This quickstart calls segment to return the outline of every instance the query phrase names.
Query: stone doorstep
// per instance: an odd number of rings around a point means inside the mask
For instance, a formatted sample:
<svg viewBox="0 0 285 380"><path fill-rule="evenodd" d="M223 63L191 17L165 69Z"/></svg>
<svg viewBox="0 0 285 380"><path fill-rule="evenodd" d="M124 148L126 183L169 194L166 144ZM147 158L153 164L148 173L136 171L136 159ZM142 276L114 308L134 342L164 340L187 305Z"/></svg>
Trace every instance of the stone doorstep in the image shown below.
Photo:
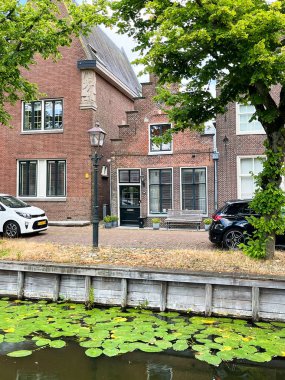
<svg viewBox="0 0 285 380"><path fill-rule="evenodd" d="M91 224L91 222L89 221L79 221L73 220L75 221L69 220L67 221L49 221L49 226L58 226L75 227L81 227L86 226Z"/></svg>

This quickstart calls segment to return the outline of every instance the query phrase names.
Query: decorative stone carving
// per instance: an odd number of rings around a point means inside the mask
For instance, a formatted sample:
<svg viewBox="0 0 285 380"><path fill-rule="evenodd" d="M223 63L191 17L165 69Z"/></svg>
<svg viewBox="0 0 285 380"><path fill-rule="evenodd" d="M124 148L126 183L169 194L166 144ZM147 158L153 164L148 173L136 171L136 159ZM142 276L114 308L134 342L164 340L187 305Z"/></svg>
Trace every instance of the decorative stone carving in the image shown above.
<svg viewBox="0 0 285 380"><path fill-rule="evenodd" d="M96 98L96 73L92 70L82 70L81 73L81 98L80 109L91 109L95 110L97 109Z"/></svg>

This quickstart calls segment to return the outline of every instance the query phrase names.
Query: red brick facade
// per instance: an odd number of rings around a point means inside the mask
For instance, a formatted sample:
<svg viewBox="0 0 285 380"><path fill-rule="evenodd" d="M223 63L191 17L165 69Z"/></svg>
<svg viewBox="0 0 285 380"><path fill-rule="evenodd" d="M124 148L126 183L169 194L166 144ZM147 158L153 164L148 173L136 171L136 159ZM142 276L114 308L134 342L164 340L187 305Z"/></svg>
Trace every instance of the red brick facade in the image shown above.
<svg viewBox="0 0 285 380"><path fill-rule="evenodd" d="M82 70L77 69L77 61L88 59L80 38L75 38L71 46L62 50L62 59L55 63L50 60L37 59L37 64L33 65L25 75L31 81L38 84L40 92L44 94L42 99L63 99L63 131L22 132L22 103L18 102L15 106L9 106L8 109L12 116L13 130L1 125L0 132L0 138L2 142L0 157L0 192L18 195L18 160L66 159L66 197L54 198L43 197L40 199L36 197L24 198L28 203L38 206L44 209L51 221L89 221L91 212L91 186L92 170L90 156L91 150L87 131L94 126L95 122L99 122L101 128L107 132L106 140L101 152L104 156L100 164L107 165L107 160L111 155L111 138L118 137L117 122L125 122L125 111L134 109L132 97L125 94L105 76L105 79L96 71L96 110L91 108L81 109L82 79ZM109 178L102 179L100 174L99 186L100 190L100 214L102 214L102 203L110 203Z"/></svg>
<svg viewBox="0 0 285 380"><path fill-rule="evenodd" d="M119 132L119 139L112 139L113 145L113 151L111 165L111 213L120 216L120 185L118 177L118 169L140 169L141 181L136 185L140 187L140 216L146 218L146 224L150 225L152 217L157 216L150 213L149 206L149 170L155 169L172 168L172 209L182 209L181 192L181 168L206 168L207 208L205 216L213 211L214 207L214 166L212 157L213 147L213 135L202 135L196 132L185 131L174 135L172 152L168 154L158 152L154 154L149 152L149 146L150 142L149 133L149 126L155 124L164 123L168 123L167 117L156 104L153 100L156 84L154 79L153 81L142 85L142 97L135 99L135 110L127 113L127 120L126 124L118 126ZM166 216L162 214L157 215L162 218Z"/></svg>
<svg viewBox="0 0 285 380"><path fill-rule="evenodd" d="M232 103L228 105L228 111L223 115L218 115L216 121L216 133L217 149L219 153L218 170L218 207L221 207L225 201L239 198L238 187L238 159L260 156L264 153L263 143L265 136L264 134L237 134L237 119L238 121L237 107L237 103Z"/></svg>

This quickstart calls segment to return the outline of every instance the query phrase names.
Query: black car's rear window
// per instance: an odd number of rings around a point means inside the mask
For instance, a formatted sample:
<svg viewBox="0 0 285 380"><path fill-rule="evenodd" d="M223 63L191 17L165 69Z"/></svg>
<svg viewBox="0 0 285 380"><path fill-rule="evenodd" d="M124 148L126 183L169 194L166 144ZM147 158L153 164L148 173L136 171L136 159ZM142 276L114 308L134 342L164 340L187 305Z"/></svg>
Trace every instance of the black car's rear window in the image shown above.
<svg viewBox="0 0 285 380"><path fill-rule="evenodd" d="M221 212L223 214L229 215L246 214L251 214L252 212L253 211L249 208L249 204L247 203L235 203L231 204L227 204L226 207L225 205Z"/></svg>

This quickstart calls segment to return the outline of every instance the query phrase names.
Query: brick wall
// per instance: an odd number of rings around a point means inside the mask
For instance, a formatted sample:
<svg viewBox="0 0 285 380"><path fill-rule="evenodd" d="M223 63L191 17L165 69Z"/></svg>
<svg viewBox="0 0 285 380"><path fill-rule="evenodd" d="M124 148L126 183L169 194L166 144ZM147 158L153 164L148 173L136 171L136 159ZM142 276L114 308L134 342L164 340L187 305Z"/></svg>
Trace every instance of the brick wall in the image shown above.
<svg viewBox="0 0 285 380"><path fill-rule="evenodd" d="M232 103L228 105L228 111L223 115L218 115L216 120L217 142L217 148L219 153L218 170L218 206L221 207L226 200L237 199L238 195L237 188L237 157L240 156L262 155L264 151L263 143L265 136L264 134L244 135L236 135L236 123L237 117L236 104Z"/></svg>
<svg viewBox="0 0 285 380"><path fill-rule="evenodd" d="M118 136L117 124L125 120L125 111L133 108L133 102L97 74L97 112L90 109L80 111L81 81L81 73L77 68L77 60L86 59L80 40L76 37L70 47L61 49L62 59L55 63L50 60L37 59L37 64L33 65L24 75L31 81L37 83L41 92L45 94L42 98L63 98L64 103L63 114L64 126L63 133L37 133L25 134L21 133L22 106L20 101L14 106L7 107L12 116L13 130L1 125L0 132L0 138L3 143L0 153L0 192L17 195L17 159L65 159L67 163L67 196L65 201L34 201L28 202L44 209L50 220L90 220L91 206L91 190L92 172L90 156L91 152L87 130L93 127L95 121L99 121L102 128L108 133L106 143L102 150L104 158L100 164L106 164L106 160L111 156L110 140L111 136ZM100 198L100 214L102 210L102 203L109 203L109 179L102 179L99 174Z"/></svg>
<svg viewBox="0 0 285 380"><path fill-rule="evenodd" d="M119 216L118 201L119 203L117 171L120 168L134 168L141 169L141 173L144 177L145 186L141 185L141 212L142 216L148 216L148 194L147 169L156 168L173 168L173 207L177 209L181 209L180 198L180 169L183 167L207 167L208 207L209 214L214 210L214 170L212 156L213 144L211 135L203 135L188 130L183 133L181 132L173 136L173 154L163 154L149 155L149 125L157 123L168 123L167 117L152 99L155 94L155 81L143 84L142 93L142 97L135 100L135 112L127 112L127 118L126 125L119 125L119 137L112 140L113 145L112 164L112 213ZM146 222L150 224L150 217Z"/></svg>

